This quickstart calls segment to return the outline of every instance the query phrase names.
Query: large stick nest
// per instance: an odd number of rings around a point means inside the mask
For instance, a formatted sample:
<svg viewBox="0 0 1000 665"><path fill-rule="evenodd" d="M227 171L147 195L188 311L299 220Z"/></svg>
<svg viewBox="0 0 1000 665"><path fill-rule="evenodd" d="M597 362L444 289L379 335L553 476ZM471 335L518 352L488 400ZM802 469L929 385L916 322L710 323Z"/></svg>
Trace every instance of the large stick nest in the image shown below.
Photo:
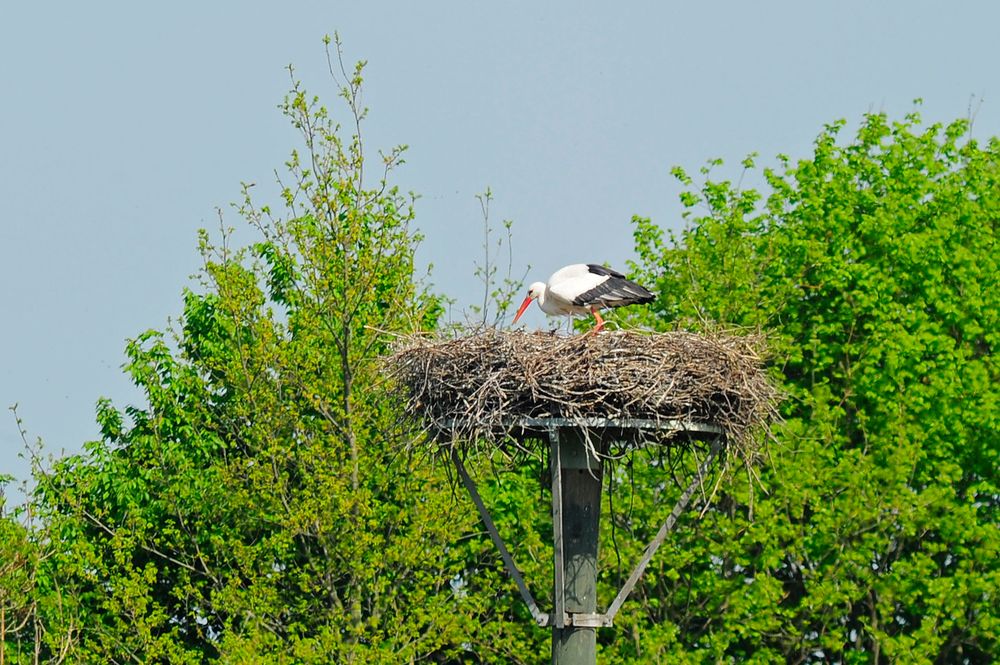
<svg viewBox="0 0 1000 665"><path fill-rule="evenodd" d="M658 334L623 331L571 336L488 329L465 337L445 340L416 336L407 338L400 349L388 359L388 367L402 391L408 411L421 419L425 427L438 438L475 445L480 440L499 445L509 438L513 424L525 418L606 419L655 421L676 420L717 426L724 432L729 445L747 462L776 414L777 392L767 379L763 366L763 337L675 332Z"/></svg>

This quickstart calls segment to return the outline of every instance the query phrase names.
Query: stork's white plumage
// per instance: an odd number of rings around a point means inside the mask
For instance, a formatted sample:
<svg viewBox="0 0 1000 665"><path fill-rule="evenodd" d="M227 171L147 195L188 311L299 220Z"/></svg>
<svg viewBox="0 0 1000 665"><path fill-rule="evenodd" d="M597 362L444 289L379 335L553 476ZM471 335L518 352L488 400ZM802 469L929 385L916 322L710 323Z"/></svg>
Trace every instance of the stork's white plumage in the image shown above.
<svg viewBox="0 0 1000 665"><path fill-rule="evenodd" d="M653 294L640 285L628 279L620 272L595 264L573 264L560 269L549 278L548 283L536 282L530 285L527 296L516 313L513 322L517 322L533 300L537 300L539 306L546 314L567 316L593 314L597 324L593 331L600 331L605 323L597 310L607 307L618 307L632 304L652 302L655 298Z"/></svg>

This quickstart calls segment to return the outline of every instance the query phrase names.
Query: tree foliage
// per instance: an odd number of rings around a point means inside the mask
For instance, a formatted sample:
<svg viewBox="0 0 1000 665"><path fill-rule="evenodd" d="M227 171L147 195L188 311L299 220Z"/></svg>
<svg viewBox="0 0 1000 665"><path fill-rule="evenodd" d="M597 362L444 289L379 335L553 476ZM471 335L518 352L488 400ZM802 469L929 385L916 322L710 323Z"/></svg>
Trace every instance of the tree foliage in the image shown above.
<svg viewBox="0 0 1000 665"><path fill-rule="evenodd" d="M73 655L75 662L406 662L460 658L483 625L506 617L477 597L456 591L456 584L472 585L481 560L493 571L493 557L478 539L465 548L455 541L479 528L438 467L405 452L417 433L404 421L379 372L380 359L397 335L434 328L441 306L421 287L414 270L413 200L390 183L391 172L402 162L403 147L382 154L378 173L362 142L362 64L344 69L338 45L329 62L347 115L347 130L295 81L281 108L301 139L279 179L280 206L258 205L248 184L238 211L256 233L256 243L234 249L231 230L200 237L204 265L196 288L185 291L183 313L171 334L150 330L128 343L126 371L144 394L146 404L122 409L102 400L96 410L102 436L79 455L63 458L39 479L36 507L51 531L47 558L36 567L39 575L64 589L74 626ZM504 653L503 637L487 645L491 653Z"/></svg>
<svg viewBox="0 0 1000 665"><path fill-rule="evenodd" d="M639 617L633 657L697 661L987 663L995 658L1000 627L996 590L1000 587L1000 538L997 531L1000 391L994 355L1000 329L997 236L1000 202L1000 141L979 142L970 137L968 121L925 126L915 112L897 123L878 113L865 116L852 141L841 141L844 121L827 126L815 142L813 156L794 163L782 155L778 169L764 169L762 192L710 177L717 160L704 169L700 186L680 168L673 173L688 189L682 196L689 225L678 237L668 237L647 219L635 219L637 271L659 291L655 309L636 318L652 326L743 326L768 330L774 355L772 370L786 392L783 424L778 430L751 520L746 492L730 490L704 520L681 533L647 583L647 615ZM743 166L756 173L752 156Z"/></svg>

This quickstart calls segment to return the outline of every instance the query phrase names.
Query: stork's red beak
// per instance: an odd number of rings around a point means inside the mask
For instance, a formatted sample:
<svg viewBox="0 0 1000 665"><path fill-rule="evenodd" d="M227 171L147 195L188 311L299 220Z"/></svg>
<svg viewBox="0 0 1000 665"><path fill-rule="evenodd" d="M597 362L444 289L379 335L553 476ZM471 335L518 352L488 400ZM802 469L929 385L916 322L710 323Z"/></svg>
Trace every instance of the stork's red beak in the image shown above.
<svg viewBox="0 0 1000 665"><path fill-rule="evenodd" d="M513 323L517 323L518 320L523 314L532 302L531 296L527 296L520 306L513 320Z"/></svg>

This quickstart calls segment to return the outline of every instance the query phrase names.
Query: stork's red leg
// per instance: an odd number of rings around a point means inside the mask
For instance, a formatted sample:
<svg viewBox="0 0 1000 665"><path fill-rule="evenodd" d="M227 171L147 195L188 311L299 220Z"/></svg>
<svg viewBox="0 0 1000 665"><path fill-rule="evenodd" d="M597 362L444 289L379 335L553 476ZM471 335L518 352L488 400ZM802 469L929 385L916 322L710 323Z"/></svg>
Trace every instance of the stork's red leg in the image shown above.
<svg viewBox="0 0 1000 665"><path fill-rule="evenodd" d="M598 332L603 329L605 323L599 312L597 308L592 306L591 309L593 315L597 323L597 325L593 328L592 332Z"/></svg>

